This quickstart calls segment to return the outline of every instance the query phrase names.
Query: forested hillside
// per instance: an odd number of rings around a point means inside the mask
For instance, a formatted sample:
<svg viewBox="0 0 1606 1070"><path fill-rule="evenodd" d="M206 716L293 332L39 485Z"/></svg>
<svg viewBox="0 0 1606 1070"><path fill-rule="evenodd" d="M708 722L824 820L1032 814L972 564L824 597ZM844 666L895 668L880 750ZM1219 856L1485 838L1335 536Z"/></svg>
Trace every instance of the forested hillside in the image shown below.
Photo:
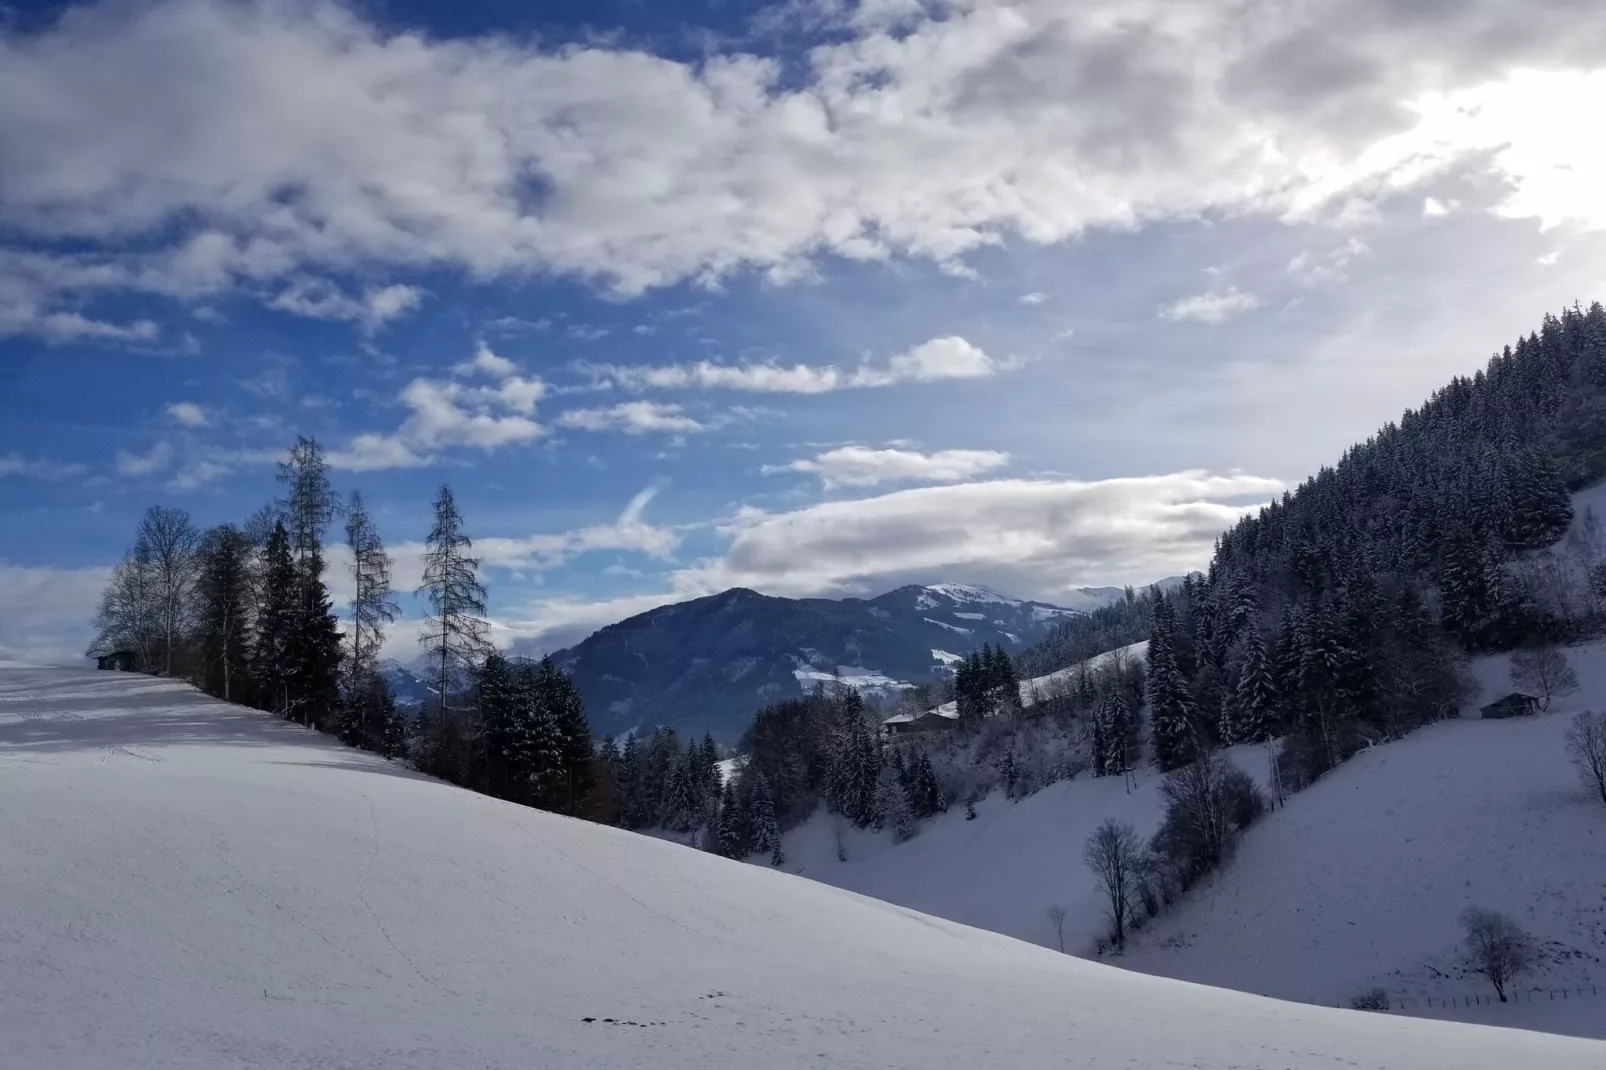
<svg viewBox="0 0 1606 1070"><path fill-rule="evenodd" d="M1562 546L1545 551L1568 533L1573 513L1568 491L1606 473L1606 311L1598 304L1545 317L1542 328L1496 355L1484 370L1456 380L1289 493L1223 535L1206 578L1186 584L1156 608L1149 653L1150 736L1155 760L1165 769L1185 764L1204 746L1287 734L1282 767L1290 789L1305 784L1373 739L1389 738L1454 712L1466 693L1465 653L1549 642L1589 633L1601 621L1602 536L1593 517L1582 517Z"/></svg>

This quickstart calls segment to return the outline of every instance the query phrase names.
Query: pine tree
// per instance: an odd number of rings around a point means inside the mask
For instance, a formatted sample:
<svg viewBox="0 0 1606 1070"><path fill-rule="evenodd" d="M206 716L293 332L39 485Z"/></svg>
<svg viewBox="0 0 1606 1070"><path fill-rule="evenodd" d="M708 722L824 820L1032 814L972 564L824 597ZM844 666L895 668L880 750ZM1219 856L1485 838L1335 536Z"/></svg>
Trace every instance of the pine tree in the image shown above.
<svg viewBox="0 0 1606 1070"><path fill-rule="evenodd" d="M197 592L200 600L199 629L203 685L208 692L227 701L244 701L249 697L251 636L249 628L250 596L248 570L250 547L248 537L231 525L226 524L212 529L203 538L200 554L201 566Z"/></svg>
<svg viewBox="0 0 1606 1070"><path fill-rule="evenodd" d="M778 825L770 786L761 772L755 774L753 790L746 816L746 821L750 838L747 846L755 853L769 853L771 866L779 866L784 864L781 834Z"/></svg>
<svg viewBox="0 0 1606 1070"><path fill-rule="evenodd" d="M287 658L296 617L298 588L295 564L290 552L288 535L282 521L277 521L266 542L262 605L258 618L253 656L259 704L265 709L287 717L291 709L289 674Z"/></svg>
<svg viewBox="0 0 1606 1070"><path fill-rule="evenodd" d="M492 651L480 666L477 674L478 716L475 741L484 770L483 790L494 796L510 799L516 782L520 740L521 720L528 714L524 708L526 697L515 681L512 667L502 654Z"/></svg>
<svg viewBox="0 0 1606 1070"><path fill-rule="evenodd" d="M1250 629L1246 634L1237 682L1230 707L1235 742L1259 742L1269 737L1278 721L1278 696L1274 675L1263 637L1257 629Z"/></svg>
<svg viewBox="0 0 1606 1070"><path fill-rule="evenodd" d="M425 543L423 583L416 593L426 596L430 609L419 641L429 655L436 699L435 736L424 756L425 764L437 769L447 761L447 738L452 732L451 693L459 676L471 674L487 651L486 590L477 577L478 559L468 556L473 544L463 531L463 520L449 486L443 484L433 504L435 519Z"/></svg>
<svg viewBox="0 0 1606 1070"><path fill-rule="evenodd" d="M744 858L750 851L749 838L746 827L747 823L741 808L735 784L727 782L722 789L714 840L715 850L724 857L735 859Z"/></svg>
<svg viewBox="0 0 1606 1070"><path fill-rule="evenodd" d="M1148 647L1148 692L1150 708L1151 740L1155 762L1162 771L1169 771L1187 763L1194 757L1193 703L1186 681L1177 664L1174 646L1174 621L1168 598L1160 598L1154 608L1154 623Z"/></svg>
<svg viewBox="0 0 1606 1070"><path fill-rule="evenodd" d="M877 779L874 807L876 817L874 826L878 829L891 829L894 843L903 843L915 834L915 821L905 791L892 768L884 766Z"/></svg>
<svg viewBox="0 0 1606 1070"><path fill-rule="evenodd" d="M928 756L922 751L915 761L912 777L912 809L916 817L928 817L946 810L946 803L933 767Z"/></svg>
<svg viewBox="0 0 1606 1070"><path fill-rule="evenodd" d="M322 578L324 564L321 550L314 545L297 566L294 609L284 655L290 715L305 725L321 728L330 727L338 716L340 708L339 680L342 645L338 621L334 614L331 599Z"/></svg>

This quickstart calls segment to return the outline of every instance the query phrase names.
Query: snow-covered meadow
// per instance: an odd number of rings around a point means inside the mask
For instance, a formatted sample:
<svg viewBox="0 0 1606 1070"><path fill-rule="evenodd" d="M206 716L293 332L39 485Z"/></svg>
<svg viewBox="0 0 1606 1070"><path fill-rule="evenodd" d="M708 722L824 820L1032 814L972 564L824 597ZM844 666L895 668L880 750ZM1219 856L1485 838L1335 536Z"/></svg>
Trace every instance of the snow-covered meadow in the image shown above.
<svg viewBox="0 0 1606 1070"><path fill-rule="evenodd" d="M0 1059L5 1068L248 1067L304 1068L511 1067L1167 1067L1311 1070L1339 1065L1410 1070L1594 1069L1606 1062L1600 1042L1296 1005L1114 969L768 870L493 800L422 777L265 715L210 700L184 685L106 672L10 669L0 672Z"/></svg>

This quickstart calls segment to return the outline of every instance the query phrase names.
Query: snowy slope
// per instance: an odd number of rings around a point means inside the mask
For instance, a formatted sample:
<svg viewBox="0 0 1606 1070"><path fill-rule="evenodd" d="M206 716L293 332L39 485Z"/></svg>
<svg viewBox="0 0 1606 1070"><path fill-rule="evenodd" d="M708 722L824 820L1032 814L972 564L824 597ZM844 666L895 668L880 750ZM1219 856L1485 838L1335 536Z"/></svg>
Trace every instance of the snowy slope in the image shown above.
<svg viewBox="0 0 1606 1070"><path fill-rule="evenodd" d="M1543 944L1546 962L1521 984L1547 989L1599 985L1601 997L1572 1011L1595 1019L1596 1035L1606 1035L1606 810L1582 788L1562 746L1569 710L1606 704L1606 643L1567 651L1583 685L1579 694L1560 699L1550 715L1503 721L1462 720L1443 723L1360 755L1300 794L1247 834L1230 866L1142 937L1122 961L1133 968L1284 997L1333 1003L1377 984L1409 999L1485 992L1485 982L1465 975L1455 963L1461 940L1456 915L1471 904L1510 912ZM1481 659L1476 668L1486 696L1508 692L1507 659Z"/></svg>
<svg viewBox="0 0 1606 1070"><path fill-rule="evenodd" d="M1064 945L1069 954L1090 954L1106 928L1098 887L1082 859L1083 844L1104 820L1112 818L1129 823L1146 839L1159 829L1163 815L1159 774L1147 767L1136 771L1136 787L1129 792L1121 777L1084 777L1057 783L1016 802L996 792L976 804L977 819L967 820L961 805L922 823L917 836L896 846L888 835L854 829L836 816L820 811L784 838L786 870L832 885L1055 949L1060 937L1045 913L1051 905L1065 906ZM1267 782L1269 751L1263 745L1230 748L1227 757L1261 783ZM848 860L838 861L836 842L840 831Z"/></svg>
<svg viewBox="0 0 1606 1070"><path fill-rule="evenodd" d="M1294 1005L1111 969L762 869L490 800L400 770L310 733L159 680L71 670L7 670L0 680L0 1065L10 1068L243 1067L327 1068L490 1067L1081 1067L1476 1070L1599 1068L1606 1044Z"/></svg>

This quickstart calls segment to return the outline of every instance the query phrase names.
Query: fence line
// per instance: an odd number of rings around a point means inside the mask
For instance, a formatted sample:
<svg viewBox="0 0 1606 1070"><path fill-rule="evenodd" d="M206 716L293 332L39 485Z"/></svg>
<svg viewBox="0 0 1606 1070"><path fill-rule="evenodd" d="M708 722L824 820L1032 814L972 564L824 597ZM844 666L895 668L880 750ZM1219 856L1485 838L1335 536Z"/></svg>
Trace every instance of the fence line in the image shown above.
<svg viewBox="0 0 1606 1070"><path fill-rule="evenodd" d="M1441 1009L1498 1005L1500 1001L1497 995L1477 993L1472 995L1441 997L1389 997L1387 1011L1437 1008ZM1592 985L1569 988L1514 990L1508 993L1508 1004L1563 1001L1595 998L1601 994L1599 986ZM1350 1006L1350 1000L1340 1000L1335 1005L1342 1008Z"/></svg>

